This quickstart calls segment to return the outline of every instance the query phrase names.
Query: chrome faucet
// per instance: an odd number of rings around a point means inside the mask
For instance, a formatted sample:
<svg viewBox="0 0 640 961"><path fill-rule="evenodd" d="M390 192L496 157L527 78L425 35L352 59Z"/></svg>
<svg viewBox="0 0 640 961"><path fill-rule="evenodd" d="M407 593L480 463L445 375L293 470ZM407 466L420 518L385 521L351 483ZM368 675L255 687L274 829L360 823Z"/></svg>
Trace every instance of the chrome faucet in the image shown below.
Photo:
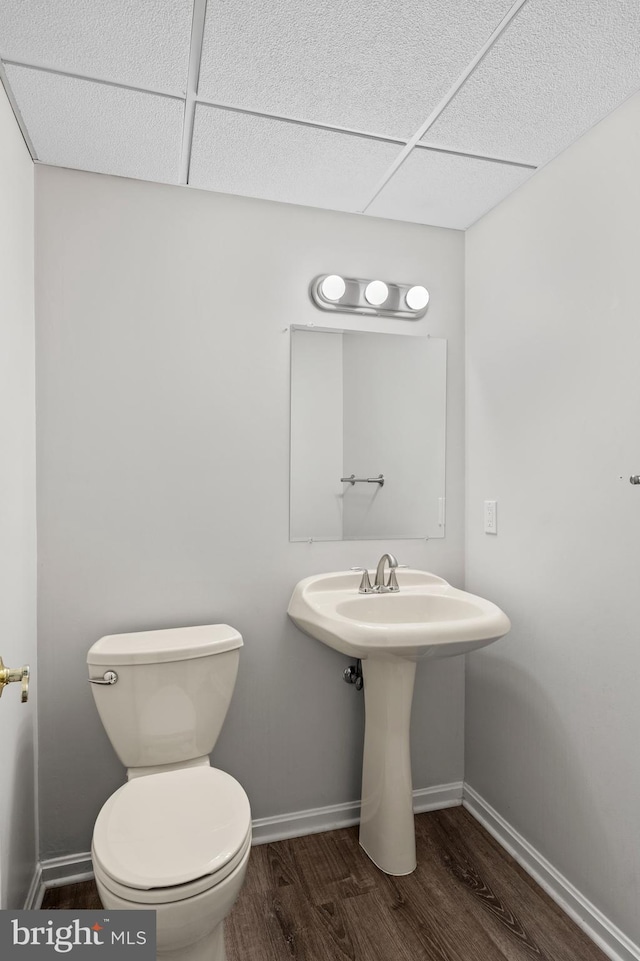
<svg viewBox="0 0 640 961"><path fill-rule="evenodd" d="M398 566L398 562L395 556L389 553L384 553L380 559L377 566L373 590L378 593L395 592L399 591L395 570ZM385 567L388 564L389 570L389 576L386 582L384 577Z"/></svg>
<svg viewBox="0 0 640 961"><path fill-rule="evenodd" d="M351 571L363 573L359 589L359 593L364 594L377 593L398 592L399 588L395 571L398 566L398 562L394 555L386 552L380 559L377 566L374 584L372 586L369 576L368 569L360 567L352 567ZM384 577L385 567L388 564L389 570L389 576L386 582Z"/></svg>

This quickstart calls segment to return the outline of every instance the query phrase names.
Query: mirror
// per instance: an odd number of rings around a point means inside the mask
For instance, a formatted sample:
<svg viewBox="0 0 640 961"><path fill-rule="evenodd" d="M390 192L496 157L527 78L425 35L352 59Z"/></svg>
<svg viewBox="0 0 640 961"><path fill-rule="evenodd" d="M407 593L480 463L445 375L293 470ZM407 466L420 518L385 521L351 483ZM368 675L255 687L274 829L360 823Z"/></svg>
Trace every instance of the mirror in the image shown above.
<svg viewBox="0 0 640 961"><path fill-rule="evenodd" d="M290 541L444 537L446 392L446 340L432 338L353 331L293 328L291 332L291 448L290 471Z"/></svg>

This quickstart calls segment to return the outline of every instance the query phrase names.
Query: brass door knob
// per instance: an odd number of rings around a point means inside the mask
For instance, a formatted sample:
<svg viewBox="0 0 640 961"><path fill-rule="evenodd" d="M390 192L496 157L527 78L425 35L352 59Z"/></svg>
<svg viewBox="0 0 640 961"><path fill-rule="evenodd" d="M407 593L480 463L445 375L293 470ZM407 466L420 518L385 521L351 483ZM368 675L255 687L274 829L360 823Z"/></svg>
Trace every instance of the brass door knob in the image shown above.
<svg viewBox="0 0 640 961"><path fill-rule="evenodd" d="M21 702L25 703L28 699L30 671L29 665L25 665L18 669L13 670L5 667L2 659L0 656L0 697L2 694L5 686L13 682L17 682L21 683Z"/></svg>

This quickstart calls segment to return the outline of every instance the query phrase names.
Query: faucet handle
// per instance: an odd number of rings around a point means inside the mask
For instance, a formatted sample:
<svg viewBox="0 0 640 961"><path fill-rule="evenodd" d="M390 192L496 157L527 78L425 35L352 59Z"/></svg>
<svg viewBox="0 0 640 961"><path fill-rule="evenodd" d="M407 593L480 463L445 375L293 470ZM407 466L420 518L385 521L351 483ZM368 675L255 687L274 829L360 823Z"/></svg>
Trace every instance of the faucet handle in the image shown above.
<svg viewBox="0 0 640 961"><path fill-rule="evenodd" d="M386 586L389 592L398 592L400 589L397 581L396 572L396 568L391 568L388 581Z"/></svg>
<svg viewBox="0 0 640 961"><path fill-rule="evenodd" d="M368 571L366 568L358 567L353 567L349 570L356 572L362 572L362 577L360 585L358 589L359 593L373 593L374 589L371 584Z"/></svg>

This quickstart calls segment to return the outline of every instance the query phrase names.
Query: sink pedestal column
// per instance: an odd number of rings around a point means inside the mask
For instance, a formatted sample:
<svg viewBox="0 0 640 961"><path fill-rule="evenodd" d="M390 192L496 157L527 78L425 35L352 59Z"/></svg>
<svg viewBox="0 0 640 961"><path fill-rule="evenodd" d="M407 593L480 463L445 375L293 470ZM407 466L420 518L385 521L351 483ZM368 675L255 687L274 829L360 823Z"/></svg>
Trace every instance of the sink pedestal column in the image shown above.
<svg viewBox="0 0 640 961"><path fill-rule="evenodd" d="M386 658L370 656L362 661L365 703L365 730L363 764L361 817L359 841L366 853L381 870L391 875L407 875L416 868L415 834L410 753L410 716L417 662L398 657Z"/></svg>

